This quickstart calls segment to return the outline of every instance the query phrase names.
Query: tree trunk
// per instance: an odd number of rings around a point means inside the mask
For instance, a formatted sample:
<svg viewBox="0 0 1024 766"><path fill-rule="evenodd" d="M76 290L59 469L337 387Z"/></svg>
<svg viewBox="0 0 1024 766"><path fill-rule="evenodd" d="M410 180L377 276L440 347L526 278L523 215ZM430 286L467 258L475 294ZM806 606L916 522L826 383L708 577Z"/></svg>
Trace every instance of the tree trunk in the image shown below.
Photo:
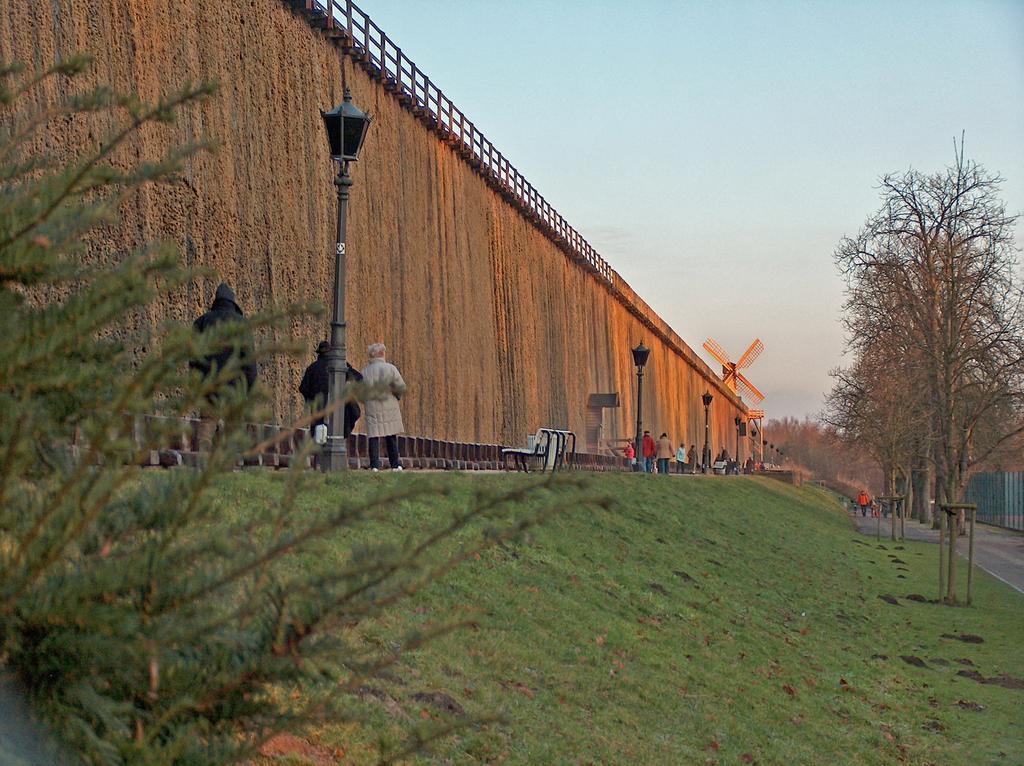
<svg viewBox="0 0 1024 766"><path fill-rule="evenodd" d="M905 496L901 505L903 523L909 514L915 498L912 461L911 464L905 469L901 492ZM901 537L904 529L901 525Z"/></svg>
<svg viewBox="0 0 1024 766"><path fill-rule="evenodd" d="M931 524L933 520L931 504L932 494L931 490L932 484L931 468L926 459L920 461L918 467L913 476L914 493L914 516L921 524Z"/></svg>
<svg viewBox="0 0 1024 766"><path fill-rule="evenodd" d="M945 480L939 467L935 465L934 474L933 507L933 518L932 529L939 529L942 513L940 508L940 504L945 501Z"/></svg>

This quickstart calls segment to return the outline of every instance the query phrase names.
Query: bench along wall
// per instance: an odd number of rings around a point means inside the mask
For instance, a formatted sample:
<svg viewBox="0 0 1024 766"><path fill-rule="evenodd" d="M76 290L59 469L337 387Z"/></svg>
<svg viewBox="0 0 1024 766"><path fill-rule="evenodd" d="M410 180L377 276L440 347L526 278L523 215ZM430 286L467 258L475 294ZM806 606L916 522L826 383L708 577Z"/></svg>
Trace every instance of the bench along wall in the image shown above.
<svg viewBox="0 0 1024 766"><path fill-rule="evenodd" d="M220 141L219 150L193 159L180 181L143 190L125 206L118 224L88 243L86 257L102 263L158 238L176 243L187 263L212 267L218 274L140 315L122 333L144 354L144 336L166 320L191 321L207 305L220 278L232 283L246 312L299 300L331 300L335 203L330 163L319 112L338 103L347 83L357 104L376 117L354 174L348 237L349 358L361 367L368 342L383 340L411 386L402 406L409 433L453 440L518 443L539 426L569 427L585 437L590 394L618 392L621 407L603 410L603 438L630 437L635 423L635 377L629 349L641 339L653 349L645 380L644 421L653 432L702 446L703 435L702 391L712 390L713 449L736 449L733 420L741 405L675 333L615 275L617 295L572 260L377 81L345 56L337 45L278 0L255 0L244 6L211 0L55 0L49 3L9 0L0 22L0 57L39 66L81 50L95 55L95 68L76 85L103 84L153 100L176 91L184 82L216 79L222 88L216 97L184 110L175 125L148 128L118 156L121 163L155 158L170 145L206 136ZM113 126L109 117L84 117L54 128L33 147L59 160L90 147ZM296 388L305 360L280 362L261 370L261 381L273 388L276 416L286 419L301 409ZM325 320L296 320L290 331L313 347L327 333ZM37 107L54 101L67 86L56 82L32 94Z"/></svg>

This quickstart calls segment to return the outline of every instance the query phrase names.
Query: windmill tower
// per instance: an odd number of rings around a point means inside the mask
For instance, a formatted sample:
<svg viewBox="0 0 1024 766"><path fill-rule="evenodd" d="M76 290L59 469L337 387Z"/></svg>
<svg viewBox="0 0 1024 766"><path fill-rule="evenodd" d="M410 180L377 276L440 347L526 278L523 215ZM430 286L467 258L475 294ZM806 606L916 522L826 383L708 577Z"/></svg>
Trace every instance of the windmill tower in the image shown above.
<svg viewBox="0 0 1024 766"><path fill-rule="evenodd" d="M738 393L752 405L759 404L765 397L740 371L751 366L765 348L760 339L755 339L737 362L732 362L727 352L714 339L708 338L703 346L722 366L723 383L732 391ZM764 410L747 409L747 422L756 420L758 424L758 442L754 449L760 449L761 463L764 459L763 448L764 435L763 430Z"/></svg>

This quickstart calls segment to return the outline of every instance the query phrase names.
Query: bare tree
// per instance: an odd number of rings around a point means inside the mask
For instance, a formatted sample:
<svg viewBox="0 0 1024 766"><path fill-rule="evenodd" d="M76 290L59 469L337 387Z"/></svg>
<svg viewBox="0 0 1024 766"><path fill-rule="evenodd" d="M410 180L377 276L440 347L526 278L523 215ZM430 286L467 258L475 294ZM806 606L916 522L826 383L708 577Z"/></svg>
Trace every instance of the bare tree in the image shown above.
<svg viewBox="0 0 1024 766"><path fill-rule="evenodd" d="M862 350L851 367L832 371L836 382L826 401L826 408L821 417L844 442L859 449L875 461L883 473L886 494L909 494L913 492L911 479L921 422L927 422L919 388L913 377L907 374L903 364L903 349L881 342L886 339L878 335L874 346Z"/></svg>
<svg viewBox="0 0 1024 766"><path fill-rule="evenodd" d="M860 357L884 343L902 351L899 372L924 386L930 457L936 472L936 487L940 501L952 502L960 497L971 463L981 462L1024 431L1024 295L1015 277L1017 258L1012 229L1017 217L1008 214L998 195L1002 179L963 157L962 142L952 166L932 176L913 171L883 177L881 187L882 205L856 237L843 238L837 249L835 260L848 281L846 309L850 349Z"/></svg>
<svg viewBox="0 0 1024 766"><path fill-rule="evenodd" d="M769 420L766 430L783 453L787 462L797 465L816 479L822 480L833 489L852 498L863 488L869 488L872 493L881 491L883 483L876 461L855 442L850 443L839 437L835 429L828 427L819 420L805 419L801 421L790 417Z"/></svg>

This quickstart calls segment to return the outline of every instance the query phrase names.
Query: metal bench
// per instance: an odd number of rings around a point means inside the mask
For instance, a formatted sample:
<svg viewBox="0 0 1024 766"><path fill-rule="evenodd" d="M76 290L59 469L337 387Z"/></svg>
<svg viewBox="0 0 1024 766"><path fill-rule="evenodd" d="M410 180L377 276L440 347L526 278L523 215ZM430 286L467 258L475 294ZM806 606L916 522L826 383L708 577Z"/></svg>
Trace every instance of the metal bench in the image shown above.
<svg viewBox="0 0 1024 766"><path fill-rule="evenodd" d="M531 459L540 458L542 474L550 467L553 473L559 468L574 467L576 459L576 435L572 431L541 427L535 435L528 437L527 448L503 448L501 452L504 469L509 470L508 458L512 457L518 471L529 472Z"/></svg>

